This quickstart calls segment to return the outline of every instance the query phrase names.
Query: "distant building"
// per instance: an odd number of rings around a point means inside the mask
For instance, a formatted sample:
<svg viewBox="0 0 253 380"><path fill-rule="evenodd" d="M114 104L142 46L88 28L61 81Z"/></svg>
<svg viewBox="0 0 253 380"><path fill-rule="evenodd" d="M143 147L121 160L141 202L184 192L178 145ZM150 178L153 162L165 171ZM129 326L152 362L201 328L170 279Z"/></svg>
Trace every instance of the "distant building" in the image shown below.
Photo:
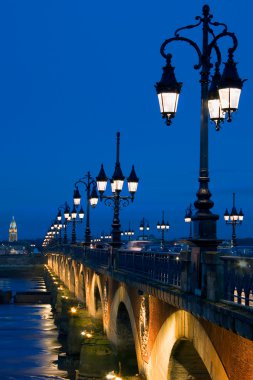
<svg viewBox="0 0 253 380"><path fill-rule="evenodd" d="M17 227L16 221L15 220L13 215L12 220L10 224L9 233L9 242L14 242L18 240Z"/></svg>

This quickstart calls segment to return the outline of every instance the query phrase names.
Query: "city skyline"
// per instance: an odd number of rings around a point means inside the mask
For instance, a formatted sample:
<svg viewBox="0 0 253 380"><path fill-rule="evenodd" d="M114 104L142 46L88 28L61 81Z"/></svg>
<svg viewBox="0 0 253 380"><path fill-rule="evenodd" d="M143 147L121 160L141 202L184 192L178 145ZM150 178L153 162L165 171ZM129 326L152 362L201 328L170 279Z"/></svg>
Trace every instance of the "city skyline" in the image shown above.
<svg viewBox="0 0 253 380"><path fill-rule="evenodd" d="M119 4L114 0L109 3L83 4L82 0L70 5L67 1L44 2L40 4L30 1L6 3L0 5L2 38L1 82L2 162L2 176L0 218L0 240L5 238L10 220L13 214L18 225L20 238L42 238L58 212L58 207L66 201L71 205L75 181L89 171L93 177L97 176L102 162L108 177L113 174L116 155L116 131L121 132L120 159L123 174L127 177L133 164L140 180L134 203L122 210L120 217L122 229L127 229L129 222L136 231L144 216L153 227L152 232L159 236L156 230L156 224L163 212L171 227L167 239L188 236L189 225L184 222L185 209L195 201L198 188L199 152L200 97L199 74L192 68L196 61L195 53L187 46L176 44L172 47L173 63L177 80L183 82L183 87L180 95L177 114L171 126L167 127L161 118L154 84L160 80L164 63L159 51L162 42L172 36L176 29L195 22L195 16L201 15L203 5L208 2L215 21L223 22L228 25L228 30L236 34L239 44L235 55L238 71L242 79L248 79L243 88L238 111L233 116L232 124L225 123L220 132L216 132L214 124L210 123L209 144L210 188L214 205L213 212L221 215L217 227L217 238L231 238L231 228L224 223L223 216L226 207L230 211L232 207L232 193L236 193L237 211L242 207L246 218L238 230L238 237L253 237L253 226L252 181L253 177L252 160L250 156L252 132L250 124L250 100L253 96L252 79L247 25L253 6L249 4L241 4L239 9L235 0L230 1L229 7L224 3L197 1L190 5L187 0L173 5L166 1ZM95 210L91 210L91 230L93 235L110 231L113 211L99 202ZM201 32L187 31L186 35L201 43ZM225 41L222 53L222 62L226 61L229 41ZM85 223L78 227L78 235L84 234ZM84 189L80 187L81 196L85 198ZM122 194L128 194L125 183Z"/></svg>

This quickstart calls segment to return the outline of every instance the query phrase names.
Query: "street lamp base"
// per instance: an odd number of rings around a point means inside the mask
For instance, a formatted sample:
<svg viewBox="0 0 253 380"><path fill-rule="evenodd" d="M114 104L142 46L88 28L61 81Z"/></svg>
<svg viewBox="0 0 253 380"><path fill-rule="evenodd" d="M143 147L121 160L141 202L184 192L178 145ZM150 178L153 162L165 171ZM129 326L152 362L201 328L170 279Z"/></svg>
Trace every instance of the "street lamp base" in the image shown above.
<svg viewBox="0 0 253 380"><path fill-rule="evenodd" d="M210 214L199 213L192 216L193 228L193 236L192 241L196 246L201 247L212 250L216 250L219 243L216 232L217 230L217 221L220 217L218 215L210 213Z"/></svg>

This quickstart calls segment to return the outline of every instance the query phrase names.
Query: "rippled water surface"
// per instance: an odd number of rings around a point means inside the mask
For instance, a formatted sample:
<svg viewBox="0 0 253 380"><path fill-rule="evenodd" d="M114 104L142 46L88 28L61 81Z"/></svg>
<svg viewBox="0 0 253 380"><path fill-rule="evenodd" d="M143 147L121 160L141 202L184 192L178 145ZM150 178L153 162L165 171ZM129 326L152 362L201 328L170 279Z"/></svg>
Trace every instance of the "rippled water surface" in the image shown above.
<svg viewBox="0 0 253 380"><path fill-rule="evenodd" d="M0 305L0 380L18 379L19 380L36 380L49 379L53 380L67 378L66 372L59 371L56 362L60 346L57 340L57 330L55 326L51 309L51 305L22 305L10 304L8 305ZM33 279L21 278L0 278L0 289L6 290L11 288L14 292L18 291L39 290L37 289L46 290L45 286L42 278L38 277Z"/></svg>

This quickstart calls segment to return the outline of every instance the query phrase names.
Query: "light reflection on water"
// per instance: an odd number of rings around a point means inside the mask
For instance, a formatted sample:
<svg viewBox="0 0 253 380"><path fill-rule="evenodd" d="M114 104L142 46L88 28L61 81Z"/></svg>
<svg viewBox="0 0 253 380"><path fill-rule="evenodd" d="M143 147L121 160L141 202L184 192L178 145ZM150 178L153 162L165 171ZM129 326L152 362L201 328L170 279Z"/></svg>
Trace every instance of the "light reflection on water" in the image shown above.
<svg viewBox="0 0 253 380"><path fill-rule="evenodd" d="M58 370L56 362L58 355L60 345L57 339L58 334L55 326L51 309L51 305L22 305L11 304L7 305L0 305L0 380L56 380L68 378L66 372ZM36 284L37 279L0 278L0 289L6 290L11 289L15 292L32 290ZM43 286L40 277L38 283Z"/></svg>
<svg viewBox="0 0 253 380"><path fill-rule="evenodd" d="M20 291L29 291L33 290L35 291L39 290L42 291L46 291L46 287L44 281L42 277L37 277L29 278L23 277L19 278L13 277L14 278L10 277L11 278L0 278L0 289L5 290L12 290L13 295L15 292Z"/></svg>

